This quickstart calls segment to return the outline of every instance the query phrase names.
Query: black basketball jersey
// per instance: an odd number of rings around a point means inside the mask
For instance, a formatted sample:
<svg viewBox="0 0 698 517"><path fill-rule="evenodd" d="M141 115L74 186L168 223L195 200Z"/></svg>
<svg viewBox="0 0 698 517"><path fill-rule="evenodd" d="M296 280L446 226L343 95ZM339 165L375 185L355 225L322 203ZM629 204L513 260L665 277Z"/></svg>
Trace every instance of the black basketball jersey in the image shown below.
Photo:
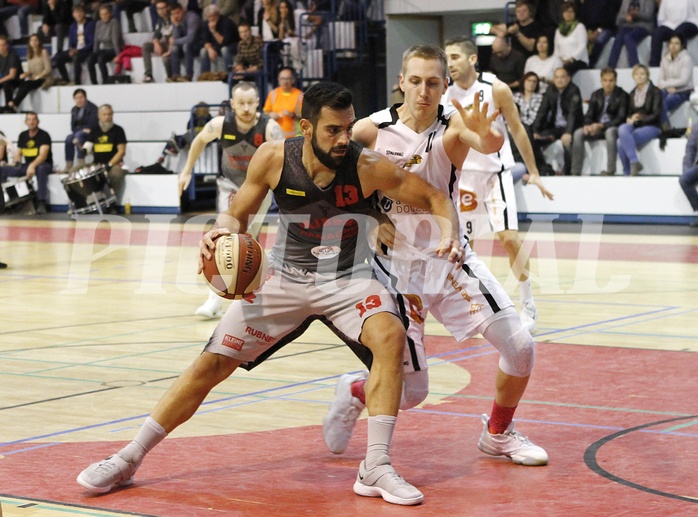
<svg viewBox="0 0 698 517"><path fill-rule="evenodd" d="M248 132L243 134L238 130L234 111L225 115L219 146L222 148L221 169L222 175L239 186L245 181L250 160L256 151L266 140L266 128L270 119L267 115L261 114L258 121Z"/></svg>
<svg viewBox="0 0 698 517"><path fill-rule="evenodd" d="M344 161L336 171L333 181L322 189L314 183L302 163L303 136L285 140L284 149L285 160L279 183L274 190L274 196L279 207L280 221L273 253L275 257L289 264L306 270L328 272L349 269L354 265L365 261L370 251L366 232L371 203L363 194L357 171L357 164L363 148L355 142L350 142Z"/></svg>

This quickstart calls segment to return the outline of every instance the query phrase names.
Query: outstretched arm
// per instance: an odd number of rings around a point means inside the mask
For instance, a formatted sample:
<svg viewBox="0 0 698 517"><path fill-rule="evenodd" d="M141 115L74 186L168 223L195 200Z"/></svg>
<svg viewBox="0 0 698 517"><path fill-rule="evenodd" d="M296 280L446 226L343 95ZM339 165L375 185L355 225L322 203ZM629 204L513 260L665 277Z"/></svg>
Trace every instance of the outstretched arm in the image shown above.
<svg viewBox="0 0 698 517"><path fill-rule="evenodd" d="M179 176L178 182L180 195L188 187L191 180L192 170L194 165L207 145L214 140L221 137L224 118L222 115L214 118L208 122L204 128L194 139L191 144L185 165Z"/></svg>
<svg viewBox="0 0 698 517"><path fill-rule="evenodd" d="M510 89L506 84L500 82L496 82L493 88L493 96L496 106L498 107L506 121L510 132L515 143L525 163L529 176L528 183L536 185L543 196L551 200L554 198L553 194L545 188L541 179L535 160L530 140L526 131L520 119L519 114Z"/></svg>
<svg viewBox="0 0 698 517"><path fill-rule="evenodd" d="M479 96L475 95L473 105L466 110L455 98L452 102L460 116L452 116L449 122L449 127L446 131L443 138L444 146L451 162L459 168L462 166L470 148L485 154L496 152L500 149L504 141L504 136L491 126L499 113L496 109L488 118L487 113L489 105L485 102L481 107Z"/></svg>

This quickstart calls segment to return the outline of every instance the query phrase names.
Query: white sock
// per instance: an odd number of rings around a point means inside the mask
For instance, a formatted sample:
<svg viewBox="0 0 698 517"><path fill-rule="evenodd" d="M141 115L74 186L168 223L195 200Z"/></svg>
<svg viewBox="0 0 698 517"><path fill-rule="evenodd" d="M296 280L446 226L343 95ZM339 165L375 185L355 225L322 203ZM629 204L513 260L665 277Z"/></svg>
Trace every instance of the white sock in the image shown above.
<svg viewBox="0 0 698 517"><path fill-rule="evenodd" d="M134 440L118 453L125 461L132 463L139 463L150 450L151 450L167 436L165 429L151 417L148 417L139 430Z"/></svg>
<svg viewBox="0 0 698 517"><path fill-rule="evenodd" d="M389 449L397 418L396 416L380 415L368 417L368 445L366 459L366 468L369 469L389 462Z"/></svg>
<svg viewBox="0 0 698 517"><path fill-rule="evenodd" d="M520 300L522 304L528 301L533 302L533 298L531 285L530 278L528 278L524 281L519 281L520 296Z"/></svg>

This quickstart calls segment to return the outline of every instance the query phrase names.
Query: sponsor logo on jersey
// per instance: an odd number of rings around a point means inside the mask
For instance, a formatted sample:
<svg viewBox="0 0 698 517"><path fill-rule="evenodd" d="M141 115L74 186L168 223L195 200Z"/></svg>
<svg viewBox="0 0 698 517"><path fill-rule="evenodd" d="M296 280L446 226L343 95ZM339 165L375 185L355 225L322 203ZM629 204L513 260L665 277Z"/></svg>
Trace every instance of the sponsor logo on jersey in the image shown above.
<svg viewBox="0 0 698 517"><path fill-rule="evenodd" d="M295 190L293 189L287 188L286 190L286 194L294 196L305 197L305 195L306 195L304 191Z"/></svg>
<svg viewBox="0 0 698 517"><path fill-rule="evenodd" d="M416 164L421 164L423 158L419 155L414 155L403 165L403 169L407 169Z"/></svg>
<svg viewBox="0 0 698 517"><path fill-rule="evenodd" d="M404 298L409 302L410 316L412 320L419 324L423 324L425 320L424 319L421 314L421 312L423 309L423 303L419 295L411 294L405 294Z"/></svg>
<svg viewBox="0 0 698 517"><path fill-rule="evenodd" d="M222 345L229 348L239 351L241 350L245 342L241 339L226 333L222 341Z"/></svg>
<svg viewBox="0 0 698 517"><path fill-rule="evenodd" d="M468 294L464 287L460 285L453 275L450 272L447 278L451 285L455 291L460 292L461 296L467 301L472 301L472 298Z"/></svg>
<svg viewBox="0 0 698 517"><path fill-rule="evenodd" d="M467 190L459 189L459 208L460 212L467 212L475 210L478 206L477 195L473 192Z"/></svg>
<svg viewBox="0 0 698 517"><path fill-rule="evenodd" d="M232 134L226 134L222 137L226 140L236 140L236 135Z"/></svg>
<svg viewBox="0 0 698 517"><path fill-rule="evenodd" d="M339 255L341 248L337 246L317 246L311 249L311 254L320 260L329 259L333 258Z"/></svg>
<svg viewBox="0 0 698 517"><path fill-rule="evenodd" d="M274 342L275 338L265 333L260 330L247 326L245 332L250 335L257 338L262 341L269 343Z"/></svg>
<svg viewBox="0 0 698 517"><path fill-rule="evenodd" d="M476 303L472 303L469 311L471 315L476 313L482 310L483 306L482 304Z"/></svg>
<svg viewBox="0 0 698 517"><path fill-rule="evenodd" d="M385 153L388 156L397 156L401 157L405 155L404 154L403 152L399 152L388 150L386 150Z"/></svg>

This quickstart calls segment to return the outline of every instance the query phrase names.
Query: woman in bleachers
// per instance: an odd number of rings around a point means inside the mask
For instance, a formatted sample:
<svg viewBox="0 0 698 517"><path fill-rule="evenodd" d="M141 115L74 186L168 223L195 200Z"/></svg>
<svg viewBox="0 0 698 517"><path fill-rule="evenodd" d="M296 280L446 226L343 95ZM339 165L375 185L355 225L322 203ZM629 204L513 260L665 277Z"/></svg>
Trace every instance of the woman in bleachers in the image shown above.
<svg viewBox="0 0 698 517"><path fill-rule="evenodd" d="M660 121L662 109L662 93L660 89L653 85L649 79L649 70L647 66L639 64L634 66L632 73L636 86L629 94L628 116L625 123L619 127L618 136L618 151L623 167L624 175L637 176L643 168L639 160L637 152L639 147L643 146L661 134Z"/></svg>
<svg viewBox="0 0 698 517"><path fill-rule="evenodd" d="M658 85L663 95L662 118L661 116L662 129L670 128L669 119L669 114L675 110L682 104L688 100L694 88L693 77L694 62L685 48L685 38L678 33L671 36L669 43L669 52L662 57Z"/></svg>
<svg viewBox="0 0 698 517"><path fill-rule="evenodd" d="M87 64L89 71L90 79L92 84L99 84L97 79L96 66L98 65L102 76L102 80L105 84L110 82L107 64L115 59L123 47L123 35L119 21L112 16L112 10L110 6L105 4L100 7L99 12L100 20L96 22L95 30L93 51L87 59Z"/></svg>
<svg viewBox="0 0 698 517"><path fill-rule="evenodd" d="M530 140L536 163L541 174L546 175L550 173L551 168L545 161L540 144L533 137L533 131L532 127L537 115L543 100L543 93L540 92L540 87L543 83L535 72L531 71L525 73L521 81L523 91L517 92L513 94L514 101L518 108L521 121ZM523 165L523 159L515 145L513 139L509 139L512 145L512 150L516 163ZM520 176L514 179L517 181L526 172L525 165L522 172L517 168Z"/></svg>
<svg viewBox="0 0 698 517"><path fill-rule="evenodd" d="M541 34L536 40L535 46L537 53L527 59L525 64L524 73L535 72L540 81L539 90L542 94L550 83L552 85L553 76L556 69L563 66L562 60L555 55L550 55L550 43L547 34Z"/></svg>
<svg viewBox="0 0 698 517"><path fill-rule="evenodd" d="M650 61L650 66L653 67L659 66L662 55L663 43L671 38L674 33L682 35L685 42L698 35L698 3L694 0L666 0L661 2L659 8L657 16L657 26L654 30L652 35Z"/></svg>
<svg viewBox="0 0 698 517"><path fill-rule="evenodd" d="M562 6L562 14L563 20L556 30L554 38L554 54L563 62L563 66L571 77L579 70L588 68L589 62L588 47L587 49L588 40L586 28L577 18L576 5L574 1L565 1Z"/></svg>
<svg viewBox="0 0 698 517"><path fill-rule="evenodd" d="M262 5L257 14L257 23L259 34L265 42L279 39L279 25L280 21L279 10L276 3L276 0L261 0Z"/></svg>
<svg viewBox="0 0 698 517"><path fill-rule="evenodd" d="M29 39L27 49L26 71L19 75L20 81L13 98L7 102L7 107L16 112L17 112L22 101L30 92L41 87L45 80L52 75L52 68L48 51L41 46L40 40L38 34L33 34Z"/></svg>
<svg viewBox="0 0 698 517"><path fill-rule="evenodd" d="M622 49L626 48L629 66L633 67L639 62L637 50L637 46L645 37L649 36L654 27L655 0L623 0L622 4L616 19L617 31L608 62L608 67L617 68L618 63Z"/></svg>
<svg viewBox="0 0 698 517"><path fill-rule="evenodd" d="M278 5L279 19L279 28L278 35L279 39L292 38L299 36L296 31L294 11L293 5L291 4L290 0L281 0Z"/></svg>

